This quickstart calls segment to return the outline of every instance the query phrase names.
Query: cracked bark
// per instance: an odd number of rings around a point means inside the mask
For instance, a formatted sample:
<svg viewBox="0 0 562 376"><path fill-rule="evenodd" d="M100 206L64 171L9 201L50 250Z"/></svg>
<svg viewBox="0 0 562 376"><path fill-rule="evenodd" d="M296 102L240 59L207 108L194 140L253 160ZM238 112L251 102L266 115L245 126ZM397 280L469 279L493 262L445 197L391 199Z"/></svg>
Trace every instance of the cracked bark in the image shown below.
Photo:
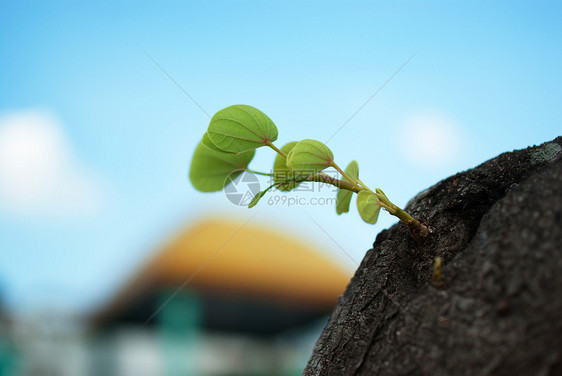
<svg viewBox="0 0 562 376"><path fill-rule="evenodd" d="M409 237L405 226L399 224L381 232L365 257L335 309L313 352L304 374L309 375L537 375L562 374L562 137L540 146L503 154L475 168L455 175L419 194L406 206L408 212L425 220L435 228L435 233L425 244L419 245ZM443 259L443 289L431 284L433 260L438 255Z"/></svg>

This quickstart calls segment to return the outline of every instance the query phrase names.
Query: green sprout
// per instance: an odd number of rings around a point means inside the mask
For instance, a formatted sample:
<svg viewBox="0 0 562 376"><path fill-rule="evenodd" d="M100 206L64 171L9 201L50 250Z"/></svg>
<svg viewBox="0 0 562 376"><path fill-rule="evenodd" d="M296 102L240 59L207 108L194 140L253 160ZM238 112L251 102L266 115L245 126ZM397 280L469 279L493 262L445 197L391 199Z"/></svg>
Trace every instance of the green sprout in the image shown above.
<svg viewBox="0 0 562 376"><path fill-rule="evenodd" d="M362 219L367 223L376 224L381 208L405 223L415 239L423 239L431 233L428 227L391 202L383 191L378 188L373 191L359 179L359 167L357 161L351 161L344 171L335 163L332 151L324 143L311 139L289 142L279 149L273 143L278 137L278 129L269 117L256 108L246 105L233 105L218 111L212 118L207 130L195 151L190 167L189 178L194 187L201 192L213 192L222 190L244 171L273 178L273 184L254 196L248 206L250 208L256 206L262 197L272 188L287 192L292 190L305 180L333 185L338 188L336 199L336 211L338 215L348 212L353 194L357 193L357 208ZM273 172L269 173L254 171L248 168L256 149L265 146L273 149L277 154L273 164ZM342 180L327 175L322 171L331 166L342 175Z"/></svg>
<svg viewBox="0 0 562 376"><path fill-rule="evenodd" d="M443 261L441 257L435 257L434 261L432 279L436 287L443 287L444 285L443 278L442 265Z"/></svg>

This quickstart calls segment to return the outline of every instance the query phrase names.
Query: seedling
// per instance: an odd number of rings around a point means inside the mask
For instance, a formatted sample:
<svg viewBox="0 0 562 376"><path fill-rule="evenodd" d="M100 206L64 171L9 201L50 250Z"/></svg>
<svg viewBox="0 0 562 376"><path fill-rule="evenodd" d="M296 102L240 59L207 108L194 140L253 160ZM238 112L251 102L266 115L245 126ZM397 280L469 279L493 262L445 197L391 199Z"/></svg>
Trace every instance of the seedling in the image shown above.
<svg viewBox="0 0 562 376"><path fill-rule="evenodd" d="M429 236L428 227L391 202L383 191L378 188L373 191L359 179L359 167L357 161L351 161L344 171L335 163L333 153L325 144L312 139L290 142L279 149L272 143L277 140L278 132L277 128L271 119L258 109L245 105L233 105L217 112L212 118L207 130L194 153L189 174L191 182L196 189L202 192L213 192L221 190L244 171L272 177L274 183L254 196L247 207L253 208L269 190L275 187L282 191L291 191L304 181L310 181L330 184L338 188L336 199L336 211L338 215L348 212L353 193L357 193L357 208L362 219L367 223L376 224L381 207L407 225L410 232L417 240ZM248 168L257 148L266 146L278 153L273 164L273 172L269 173L254 171ZM342 179L333 178L322 171L331 166L341 174Z"/></svg>
<svg viewBox="0 0 562 376"><path fill-rule="evenodd" d="M434 262L433 269L432 280L436 287L440 287L440 288L444 286L443 278L442 265L442 258L440 257L435 257Z"/></svg>

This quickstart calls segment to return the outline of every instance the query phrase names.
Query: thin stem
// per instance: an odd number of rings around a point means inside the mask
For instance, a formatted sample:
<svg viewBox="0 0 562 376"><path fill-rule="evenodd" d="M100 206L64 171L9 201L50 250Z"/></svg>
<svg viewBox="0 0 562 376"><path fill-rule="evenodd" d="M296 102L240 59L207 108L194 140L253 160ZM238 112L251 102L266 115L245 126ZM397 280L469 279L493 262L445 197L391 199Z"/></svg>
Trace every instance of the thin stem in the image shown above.
<svg viewBox="0 0 562 376"><path fill-rule="evenodd" d="M394 215L409 226L413 226L416 227L420 226L420 223L405 211L394 204L383 194L374 192L369 188L359 179L356 180L367 190L377 196L380 202L381 206L389 212L389 214Z"/></svg>
<svg viewBox="0 0 562 376"><path fill-rule="evenodd" d="M375 192L374 192L364 183L358 178L356 180L363 188L364 189L378 196Z"/></svg>
<svg viewBox="0 0 562 376"><path fill-rule="evenodd" d="M420 223L416 220L405 211L401 209L395 205L393 205L394 212L393 215L394 215L407 224L415 222L416 223Z"/></svg>
<svg viewBox="0 0 562 376"><path fill-rule="evenodd" d="M385 208L390 214L395 216L407 225L409 231L412 237L417 241L422 241L426 238L431 234L431 228L414 218L404 210L400 208L391 202L389 200L384 194L376 193L374 194L379 198L381 206Z"/></svg>
<svg viewBox="0 0 562 376"><path fill-rule="evenodd" d="M274 144L269 141L265 144L274 150L279 154L284 157L287 158L287 154L282 151L275 146Z"/></svg>
<svg viewBox="0 0 562 376"><path fill-rule="evenodd" d="M372 192L369 188L369 191L377 196L382 206L392 215L396 216L402 221L408 224L413 221L418 222L405 211L394 204L383 194Z"/></svg>
<svg viewBox="0 0 562 376"><path fill-rule="evenodd" d="M319 173L309 177L310 180L330 184L339 188L351 191L357 193L359 192L359 189L353 184L343 180L339 180L327 175L323 173Z"/></svg>
<svg viewBox="0 0 562 376"><path fill-rule="evenodd" d="M346 179L355 186L359 185L358 184L356 180L352 178L347 174L333 161L329 164L333 167Z"/></svg>
<svg viewBox="0 0 562 376"><path fill-rule="evenodd" d="M271 173L267 173L251 170L253 169L246 168L245 170L248 172L258 175L266 176L270 177L275 176Z"/></svg>

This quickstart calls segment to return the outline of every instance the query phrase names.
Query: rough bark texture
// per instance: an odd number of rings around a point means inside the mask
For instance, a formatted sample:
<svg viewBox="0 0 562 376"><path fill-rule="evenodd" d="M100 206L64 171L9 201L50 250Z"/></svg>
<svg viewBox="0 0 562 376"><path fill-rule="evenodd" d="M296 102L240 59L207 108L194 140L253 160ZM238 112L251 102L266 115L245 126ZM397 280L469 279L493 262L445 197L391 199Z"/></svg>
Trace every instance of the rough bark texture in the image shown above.
<svg viewBox="0 0 562 376"><path fill-rule="evenodd" d="M434 227L434 235L424 244L418 244L409 237L405 225L398 224L380 233L337 305L315 348L304 375L561 375L562 369L562 136L553 141L534 147L503 154L477 167L446 179L416 196L407 206L407 211ZM443 286L439 287L431 280L434 260L438 255L443 259Z"/></svg>

